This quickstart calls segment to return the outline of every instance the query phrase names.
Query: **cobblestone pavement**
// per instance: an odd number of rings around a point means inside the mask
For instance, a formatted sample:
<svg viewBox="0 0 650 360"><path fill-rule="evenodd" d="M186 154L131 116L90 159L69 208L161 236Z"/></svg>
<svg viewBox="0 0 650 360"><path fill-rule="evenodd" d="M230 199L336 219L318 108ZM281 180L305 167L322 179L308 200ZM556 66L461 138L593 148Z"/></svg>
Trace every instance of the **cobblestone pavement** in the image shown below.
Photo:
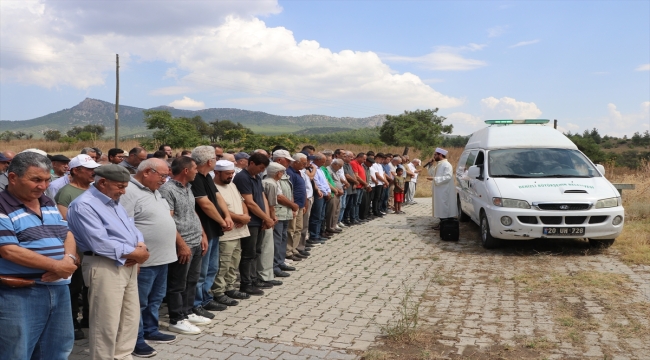
<svg viewBox="0 0 650 360"><path fill-rule="evenodd" d="M478 227L472 223L462 223L460 242L442 242L431 226L431 199L418 199L418 204L404 207L405 215L392 215L347 230L314 249L310 258L291 264L298 268L281 286L268 290L265 296L252 298L215 315L213 323L197 336L180 335L173 344L152 344L158 352L157 359L356 359L372 346L377 345L382 327L398 317L400 303L408 290L419 302L419 312L423 324L436 330L438 343L451 355L479 351L495 346L507 346L525 343L538 344L550 358L650 359L650 341L647 332L625 331L630 329L649 328L649 319L633 309L650 307L650 267L629 267L617 259L613 250L591 253L585 241L571 241L548 247L532 242L509 244L498 250L482 250L478 240ZM616 305L605 301L598 293L568 294L559 298L571 309L575 309L583 336L576 340L555 311L557 305L516 279L524 269L532 276L544 276L549 273L571 276L585 272L623 275L628 280L624 286L628 290ZM87 340L76 341L71 359L87 359ZM161 330L166 331L168 318L164 306L161 310ZM619 312L621 305L633 310Z"/></svg>
<svg viewBox="0 0 650 360"><path fill-rule="evenodd" d="M421 280L433 261L426 257L413 259L428 251L429 246L418 237L412 236L407 223L408 214L425 211L425 207L406 207L407 215L389 215L381 219L350 228L328 240L326 245L317 245L309 258L292 264L298 269L288 278L283 278L284 285L268 290L263 297L254 297L222 312L216 312L212 324L204 329L202 334L194 336L179 335L177 341L171 344L151 344L158 352L157 359L355 359L375 341L383 326L395 317L399 303L406 289L421 294L425 288ZM87 340L76 341L71 360L88 358ZM168 317L161 315L161 331L166 331ZM164 304L161 313L166 312Z"/></svg>

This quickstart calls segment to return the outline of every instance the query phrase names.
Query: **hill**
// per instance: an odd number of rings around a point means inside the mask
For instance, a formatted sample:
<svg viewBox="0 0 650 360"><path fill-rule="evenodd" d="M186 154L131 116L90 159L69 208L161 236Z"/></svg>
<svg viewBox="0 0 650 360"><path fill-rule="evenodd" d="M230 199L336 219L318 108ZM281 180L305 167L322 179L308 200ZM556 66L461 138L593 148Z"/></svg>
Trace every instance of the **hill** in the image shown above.
<svg viewBox="0 0 650 360"><path fill-rule="evenodd" d="M194 111L178 109L166 106L160 106L153 109L167 109L176 117L188 117L201 116L207 123L216 120L229 120L240 123L256 132L272 135L282 133L289 133L315 127L361 128L381 125L385 119L385 115L377 115L365 118L341 117L334 117L323 115L281 116L257 111L252 111L230 108L213 108ZM57 130L64 132L75 126L81 126L89 124L101 124L107 128L106 134L114 134L114 104L100 100L87 98L72 108L62 110L30 120L18 121L12 121L4 120L0 121L0 128L4 131L21 131L34 134L35 137L41 137L43 132L50 129ZM135 136L149 133L143 121L143 108L120 105L119 114L121 136Z"/></svg>

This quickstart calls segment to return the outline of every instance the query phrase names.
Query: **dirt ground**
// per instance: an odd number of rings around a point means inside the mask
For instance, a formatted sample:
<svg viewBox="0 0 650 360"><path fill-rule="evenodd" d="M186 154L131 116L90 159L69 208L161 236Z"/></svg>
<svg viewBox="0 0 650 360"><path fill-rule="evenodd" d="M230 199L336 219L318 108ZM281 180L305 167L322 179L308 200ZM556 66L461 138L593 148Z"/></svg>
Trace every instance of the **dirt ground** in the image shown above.
<svg viewBox="0 0 650 360"><path fill-rule="evenodd" d="M364 354L365 359L650 359L650 267L628 265L620 260L616 250L590 248L587 240L541 240L505 242L501 248L487 251L480 246L478 226L471 222L461 224L461 239L457 242L443 242L432 228L432 217L424 215L431 209L427 201L421 201L417 213L423 216L410 216L407 222L414 237L427 243L427 253L414 255L413 261L426 257L434 261L429 273L418 281L427 283L426 291L404 298L402 315L383 328L383 337L379 344Z"/></svg>

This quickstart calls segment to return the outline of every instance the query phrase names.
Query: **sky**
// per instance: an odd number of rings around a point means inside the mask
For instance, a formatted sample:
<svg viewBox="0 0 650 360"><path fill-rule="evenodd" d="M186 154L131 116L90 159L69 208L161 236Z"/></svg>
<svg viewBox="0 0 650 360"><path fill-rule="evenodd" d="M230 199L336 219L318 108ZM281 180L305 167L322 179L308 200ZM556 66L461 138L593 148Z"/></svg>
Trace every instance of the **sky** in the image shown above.
<svg viewBox="0 0 650 360"><path fill-rule="evenodd" d="M1 0L0 5L0 120L27 120L76 105L87 97L115 102L115 53L120 56L120 104L146 108L164 105L185 109L236 108L282 115L317 114L358 117L434 108L454 126L454 134L467 135L485 126L484 119L557 118L560 131L577 133L596 127L603 135L624 136L650 129L650 1L402 1L219 0L185 1L145 0L78 1L72 0Z"/></svg>

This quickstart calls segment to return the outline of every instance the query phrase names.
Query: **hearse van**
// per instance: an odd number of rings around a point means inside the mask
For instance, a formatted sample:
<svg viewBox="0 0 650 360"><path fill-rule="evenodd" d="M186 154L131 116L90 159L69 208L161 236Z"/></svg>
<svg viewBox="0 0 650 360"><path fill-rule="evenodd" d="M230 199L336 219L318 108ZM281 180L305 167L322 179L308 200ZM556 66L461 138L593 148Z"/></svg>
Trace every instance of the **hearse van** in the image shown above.
<svg viewBox="0 0 650 360"><path fill-rule="evenodd" d="M603 165L596 165L576 147L574 143L560 132L547 125L548 120L532 119L528 120L485 120L489 126L472 134L456 168L459 220L464 221L472 220L480 226L482 246L486 248L493 248L499 245L500 240L526 240L544 238L587 238L592 246L609 247L622 231L624 223L624 212L620 195L613 185L604 177L605 171Z"/></svg>

